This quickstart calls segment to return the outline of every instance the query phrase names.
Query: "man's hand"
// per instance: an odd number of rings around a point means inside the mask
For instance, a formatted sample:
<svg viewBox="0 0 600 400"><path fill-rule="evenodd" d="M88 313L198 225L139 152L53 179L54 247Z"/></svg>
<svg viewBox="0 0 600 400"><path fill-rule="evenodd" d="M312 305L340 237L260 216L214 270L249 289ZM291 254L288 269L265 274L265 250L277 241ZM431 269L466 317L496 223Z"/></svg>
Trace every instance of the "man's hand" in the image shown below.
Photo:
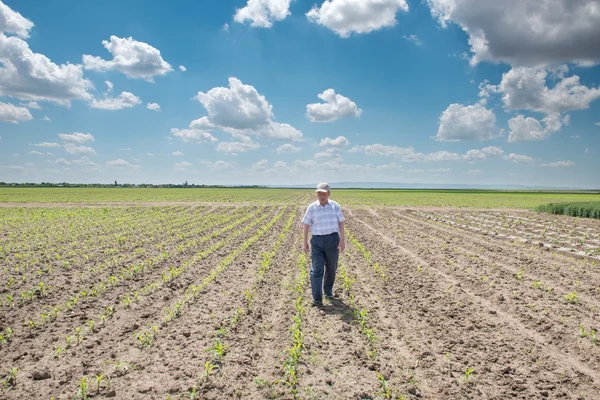
<svg viewBox="0 0 600 400"><path fill-rule="evenodd" d="M309 251L309 246L307 242L305 242L303 246L303 251L306 253L310 252Z"/></svg>
<svg viewBox="0 0 600 400"><path fill-rule="evenodd" d="M342 253L344 251L345 247L345 242L344 240L340 240L338 247L339 252Z"/></svg>

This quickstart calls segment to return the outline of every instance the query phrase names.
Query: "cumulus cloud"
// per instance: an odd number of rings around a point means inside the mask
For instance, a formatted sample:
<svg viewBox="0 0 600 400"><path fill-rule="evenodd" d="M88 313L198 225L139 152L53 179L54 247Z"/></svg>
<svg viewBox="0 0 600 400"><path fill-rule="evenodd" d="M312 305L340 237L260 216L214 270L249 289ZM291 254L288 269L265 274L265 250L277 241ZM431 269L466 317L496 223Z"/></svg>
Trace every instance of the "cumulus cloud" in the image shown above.
<svg viewBox="0 0 600 400"><path fill-rule="evenodd" d="M93 169L99 169L100 165L94 162L90 159L88 157L84 156L79 159L71 161L71 164L74 164L78 166L85 167ZM61 159L59 160L63 160L65 159Z"/></svg>
<svg viewBox="0 0 600 400"><path fill-rule="evenodd" d="M110 41L105 40L101 43L113 56L113 60L105 60L100 57L88 55L83 55L83 64L85 69L89 70L104 71L113 70L121 72L130 78L140 78L152 82L155 76L161 76L173 71L172 66L163 59L159 50L146 43L135 40L131 37L125 38L120 38L111 34Z"/></svg>
<svg viewBox="0 0 600 400"><path fill-rule="evenodd" d="M352 34L364 34L384 28L396 25L396 14L400 11L407 12L409 8L406 0L326 0L319 8L316 4L306 15L309 21L313 22L326 27L334 32L342 38L347 38Z"/></svg>
<svg viewBox="0 0 600 400"><path fill-rule="evenodd" d="M0 0L0 32L12 33L24 39L29 38L29 32L34 26L33 22L23 16L6 5Z"/></svg>
<svg viewBox="0 0 600 400"><path fill-rule="evenodd" d="M476 104L471 106L465 106L461 104L451 104L442 114L440 118L440 123L437 135L435 140L442 141L453 141L470 140L479 141L490 140L501 135L497 130L496 125L496 117L493 111L486 108L480 104Z"/></svg>
<svg viewBox="0 0 600 400"><path fill-rule="evenodd" d="M141 169L141 166L129 163L128 161L121 159L117 159L115 160L111 160L106 162L106 167L114 169L130 170L133 171Z"/></svg>
<svg viewBox="0 0 600 400"><path fill-rule="evenodd" d="M334 148L329 148L324 151L316 153L313 157L316 159L320 159L335 160L342 161L342 156L338 153L340 149Z"/></svg>
<svg viewBox="0 0 600 400"><path fill-rule="evenodd" d="M203 105L209 115L190 122L190 128L204 131L221 130L234 135L251 134L268 139L279 140L291 140L298 141L302 139L302 132L288 124L273 121L274 116L271 105L253 86L244 84L238 79L233 77L228 79L229 87L215 87L206 92L199 92L195 98Z"/></svg>
<svg viewBox="0 0 600 400"><path fill-rule="evenodd" d="M589 39L600 37L600 6L597 0L541 0L533 1L511 0L427 0L432 14L444 28L451 23L458 24L468 35L472 56L470 62L475 65L483 61L504 62L514 65L533 65L567 63L594 63L600 60L600 41Z"/></svg>
<svg viewBox="0 0 600 400"><path fill-rule="evenodd" d="M27 121L33 119L33 118L29 110L25 107L19 107L9 103L0 102L0 123L1 121L17 124L21 121Z"/></svg>
<svg viewBox="0 0 600 400"><path fill-rule="evenodd" d="M179 65L179 70L183 72L187 71L187 68L185 66L181 65Z"/></svg>
<svg viewBox="0 0 600 400"><path fill-rule="evenodd" d="M560 130L563 124L568 125L569 121L568 115L561 120L559 114L555 113L546 116L543 120L545 127L542 127L541 123L536 119L532 117L525 117L522 115L518 115L508 121L510 130L508 140L510 142L514 142L537 141L547 139L551 134Z"/></svg>
<svg viewBox="0 0 600 400"><path fill-rule="evenodd" d="M297 153L301 150L300 149L291 144L286 144L279 146L276 150L276 152L280 154L291 153Z"/></svg>
<svg viewBox="0 0 600 400"><path fill-rule="evenodd" d="M135 106L141 104L140 98L132 94L133 93L123 91L118 97L108 98L103 99L99 100L98 99L94 99L90 102L90 106L93 108L113 111L122 109L126 108L130 108Z"/></svg>
<svg viewBox="0 0 600 400"><path fill-rule="evenodd" d="M252 170L265 170L268 166L268 160L264 159L252 164L251 169Z"/></svg>
<svg viewBox="0 0 600 400"><path fill-rule="evenodd" d="M233 135L239 140L232 142L220 142L217 147L217 151L230 154L237 155L237 154L260 148L259 144L252 141L250 137L242 135Z"/></svg>
<svg viewBox="0 0 600 400"><path fill-rule="evenodd" d="M114 86L112 82L110 81L105 81L105 83L107 86L107 92L111 92L113 90Z"/></svg>
<svg viewBox="0 0 600 400"><path fill-rule="evenodd" d="M46 153L41 152L33 150L29 152L29 154L36 155L46 155ZM47 153L50 154L52 153Z"/></svg>
<svg viewBox="0 0 600 400"><path fill-rule="evenodd" d="M472 149L463 154L445 151L439 151L426 154L418 152L412 147L404 148L396 146L377 144L363 146L355 146L348 151L351 153L363 153L370 156L392 157L397 158L404 162L438 162L461 161L473 162L486 160L492 157L497 157L504 154L504 150L496 146L490 146L480 149Z"/></svg>
<svg viewBox="0 0 600 400"><path fill-rule="evenodd" d="M92 134L86 134L78 132L76 132L72 134L58 134L59 138L66 142L71 143L79 143L77 144L85 143L89 141L93 142L95 140Z"/></svg>
<svg viewBox="0 0 600 400"><path fill-rule="evenodd" d="M547 85L548 73L546 69L538 67L516 67L503 74L501 82L498 86L487 85L487 90L493 93L500 93L505 107L514 110L529 110L547 114L558 113L574 110L588 109L591 102L600 98L600 89L581 85L579 76L561 77L551 89Z"/></svg>
<svg viewBox="0 0 600 400"><path fill-rule="evenodd" d="M172 128L171 133L172 135L181 139L185 142L192 142L201 143L205 142L212 143L218 141L215 137L209 133L201 130L195 129L184 129L180 130L176 128Z"/></svg>
<svg viewBox="0 0 600 400"><path fill-rule="evenodd" d="M92 148L87 146L79 146L69 143L68 143L64 145L64 147L65 151L70 154L77 155L95 155L96 151Z"/></svg>
<svg viewBox="0 0 600 400"><path fill-rule="evenodd" d="M20 105L26 107L30 109L35 109L40 110L41 108L41 106L36 102L33 101Z"/></svg>
<svg viewBox="0 0 600 400"><path fill-rule="evenodd" d="M255 27L270 28L274 22L283 20L290 14L289 9L291 0L248 0L247 4L244 8L237 9L234 15L234 21L244 24L246 21L250 21L250 26Z"/></svg>
<svg viewBox="0 0 600 400"><path fill-rule="evenodd" d="M557 162L548 163L544 164L540 164L541 167L570 167L575 165L575 163L571 161L559 161Z"/></svg>
<svg viewBox="0 0 600 400"><path fill-rule="evenodd" d="M331 122L341 118L358 117L361 115L362 111L356 104L348 98L335 93L334 89L328 89L317 96L326 103L320 103L308 104L306 114L312 122Z"/></svg>
<svg viewBox="0 0 600 400"><path fill-rule="evenodd" d="M154 111L160 111L160 105L157 103L148 103L147 105L147 109Z"/></svg>
<svg viewBox="0 0 600 400"><path fill-rule="evenodd" d="M8 37L0 32L0 65L4 66L0 68L0 96L7 96L28 101L48 101L69 107L72 100L80 100L89 101L92 97L88 90L93 89L93 84L88 80L83 78L83 70L81 65L75 64L57 65L44 55L32 52L26 42L17 37Z"/></svg>
<svg viewBox="0 0 600 400"><path fill-rule="evenodd" d="M333 147L340 148L345 147L349 145L349 143L348 139L343 136L339 136L335 139L325 138L320 141L319 147Z"/></svg>
<svg viewBox="0 0 600 400"><path fill-rule="evenodd" d="M503 159L516 163L529 163L534 161L535 160L531 157L524 155L520 155L513 153L511 153L508 155L503 156Z"/></svg>
<svg viewBox="0 0 600 400"><path fill-rule="evenodd" d="M174 156L179 157L184 155L185 154L179 151L174 151L176 152L172 152L171 155Z"/></svg>

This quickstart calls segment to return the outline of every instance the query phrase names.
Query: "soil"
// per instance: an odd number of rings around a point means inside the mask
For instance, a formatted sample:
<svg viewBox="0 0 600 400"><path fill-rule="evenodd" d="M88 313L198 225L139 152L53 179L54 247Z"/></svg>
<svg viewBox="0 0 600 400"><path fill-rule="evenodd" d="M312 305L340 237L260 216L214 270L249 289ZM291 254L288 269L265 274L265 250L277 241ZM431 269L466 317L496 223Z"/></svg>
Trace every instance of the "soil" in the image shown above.
<svg viewBox="0 0 600 400"><path fill-rule="evenodd" d="M293 343L292 331L298 294L295 290L299 269L303 207L277 205L263 210L239 226L178 252L139 275L75 306L47 324L31 330L21 322L44 312L47 306L68 299L80 284L104 279L109 272L68 280L64 271L55 277L64 287L22 307L2 309L0 332L7 326L14 330L12 342L0 345L0 380L8 379L8 370L18 367L17 378L0 391L0 399L75 399L82 377L88 378L90 399L190 399L194 391L200 399L243 398L250 399L283 398L316 399L593 399L600 398L600 343L595 344L595 332L600 331L600 262L593 249L599 247L600 221L541 215L526 211L393 208L346 208L346 250L341 254L333 300L312 308L309 282L299 302L306 308L301 319L303 345L297 368L297 386L291 386L283 368ZM214 274L215 278L185 307L179 317L165 324L165 309L185 298L192 285L199 285ZM55 350L78 325L87 331L83 339L55 358ZM115 315L90 333L84 324L111 306L115 306ZM160 282L158 288L142 295L125 310L120 299L155 282ZM142 347L134 334L151 331L151 325L158 329L150 346ZM166 284L160 280L163 272L186 265L182 273ZM266 252L271 252L280 240L262 280L257 279ZM265 233L259 230L281 212L279 220ZM225 345L222 359L211 350L218 343ZM166 238L159 235L147 243L148 250ZM204 257L196 256L223 241L221 247ZM124 254L123 263L140 261L135 254ZM290 215L296 216L287 234L283 230ZM356 319L361 310L366 316L364 328ZM252 226L252 220L267 214L265 221ZM74 268L87 269L76 256ZM252 237L259 237L251 246L243 246ZM99 388L96 379L103 374L111 380L102 379ZM174 252L179 243L166 241ZM217 270L224 260L230 260L225 269ZM369 342L367 329L377 337ZM249 214L259 209L245 206ZM565 246L552 246L557 239Z"/></svg>

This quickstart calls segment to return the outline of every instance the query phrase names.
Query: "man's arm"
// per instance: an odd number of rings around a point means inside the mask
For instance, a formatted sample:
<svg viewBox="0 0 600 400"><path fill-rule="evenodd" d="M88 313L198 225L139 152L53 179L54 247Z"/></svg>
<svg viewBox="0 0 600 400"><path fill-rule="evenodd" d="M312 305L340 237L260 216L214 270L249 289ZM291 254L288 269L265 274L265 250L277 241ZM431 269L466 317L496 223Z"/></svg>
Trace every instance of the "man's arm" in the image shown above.
<svg viewBox="0 0 600 400"><path fill-rule="evenodd" d="M343 221L339 223L339 228L340 240L338 248L340 252L343 252L345 248L345 232L344 223Z"/></svg>
<svg viewBox="0 0 600 400"><path fill-rule="evenodd" d="M303 239L304 237L303 244L303 248L304 252L308 252L309 250L308 237L309 225L304 224Z"/></svg>

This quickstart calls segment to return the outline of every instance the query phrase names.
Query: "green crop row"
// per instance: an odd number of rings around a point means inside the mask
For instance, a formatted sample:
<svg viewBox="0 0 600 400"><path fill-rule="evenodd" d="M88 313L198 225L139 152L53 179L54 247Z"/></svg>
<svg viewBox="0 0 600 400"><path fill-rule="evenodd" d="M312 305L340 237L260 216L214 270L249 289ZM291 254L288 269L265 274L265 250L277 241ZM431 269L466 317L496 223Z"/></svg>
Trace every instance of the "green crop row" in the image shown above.
<svg viewBox="0 0 600 400"><path fill-rule="evenodd" d="M600 219L600 201L593 202L571 202L553 203L541 205L535 209L540 212L578 217Z"/></svg>

